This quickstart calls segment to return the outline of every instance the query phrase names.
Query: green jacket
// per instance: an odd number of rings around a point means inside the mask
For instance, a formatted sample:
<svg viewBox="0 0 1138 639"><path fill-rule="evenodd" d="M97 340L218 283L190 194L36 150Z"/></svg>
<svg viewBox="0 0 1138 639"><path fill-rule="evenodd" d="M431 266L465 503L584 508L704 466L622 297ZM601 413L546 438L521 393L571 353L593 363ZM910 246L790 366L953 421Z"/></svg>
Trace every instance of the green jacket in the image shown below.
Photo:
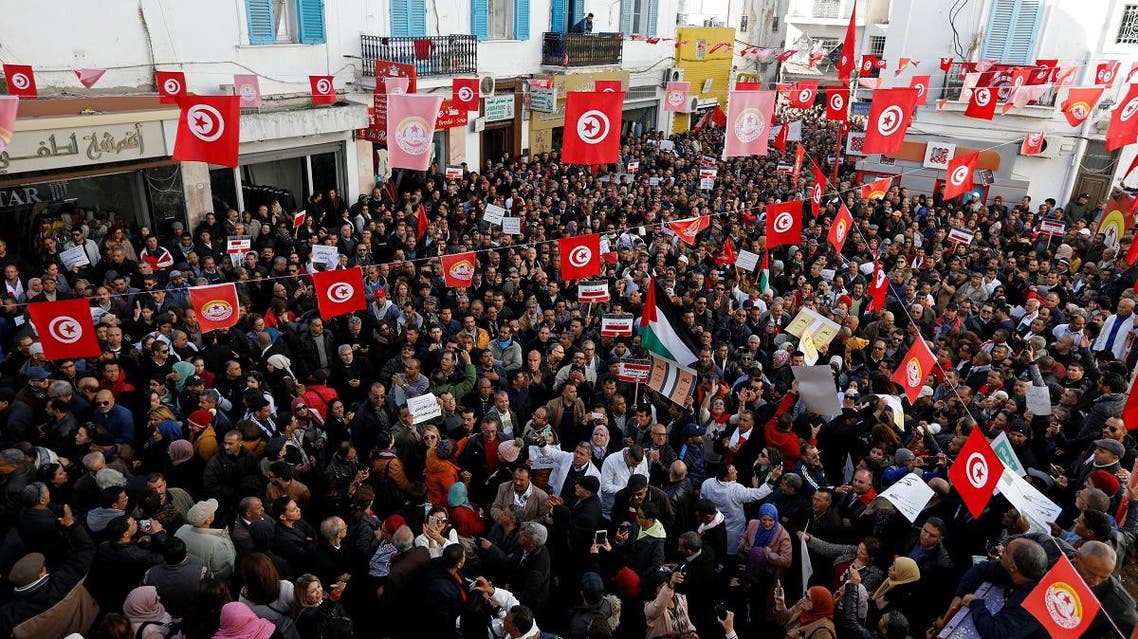
<svg viewBox="0 0 1138 639"><path fill-rule="evenodd" d="M476 370L473 363L466 363L464 371L464 379L460 382L453 384L443 384L431 387L429 391L437 396L448 392L453 394L456 399L460 399L467 394L474 388L476 381Z"/></svg>

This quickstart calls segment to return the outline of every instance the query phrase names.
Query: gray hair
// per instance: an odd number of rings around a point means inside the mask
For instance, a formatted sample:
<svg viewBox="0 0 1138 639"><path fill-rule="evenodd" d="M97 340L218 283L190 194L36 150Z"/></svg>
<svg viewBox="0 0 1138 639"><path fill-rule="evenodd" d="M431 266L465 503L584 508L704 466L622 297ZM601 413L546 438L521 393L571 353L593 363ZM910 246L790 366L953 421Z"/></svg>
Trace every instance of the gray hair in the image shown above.
<svg viewBox="0 0 1138 639"><path fill-rule="evenodd" d="M703 549L702 537L695 531L688 531L679 536L679 542L682 543L684 548L697 552Z"/></svg>
<svg viewBox="0 0 1138 639"><path fill-rule="evenodd" d="M1117 562L1117 553L1109 544L1099 541L1092 540L1082 544L1076 552L1079 557L1099 559L1109 562L1113 567Z"/></svg>
<svg viewBox="0 0 1138 639"><path fill-rule="evenodd" d="M26 460L26 456L21 450L14 448L8 448L0 452L0 463L17 466L22 465Z"/></svg>
<svg viewBox="0 0 1138 639"><path fill-rule="evenodd" d="M126 477L119 471L112 468L103 468L97 472L95 477L97 486L101 489L113 486L125 487L127 483Z"/></svg>
<svg viewBox="0 0 1138 639"><path fill-rule="evenodd" d="M392 537L392 543L398 552L403 553L413 549L415 536L407 525L401 525L395 532Z"/></svg>
<svg viewBox="0 0 1138 639"><path fill-rule="evenodd" d="M335 539L346 526L344 520L337 516L333 516L325 519L320 526L321 535L330 540Z"/></svg>
<svg viewBox="0 0 1138 639"><path fill-rule="evenodd" d="M101 462L105 464L105 458L104 453L97 451L86 454L82 459L82 463L85 469L89 471L99 464Z"/></svg>
<svg viewBox="0 0 1138 639"><path fill-rule="evenodd" d="M546 528L543 524L532 521L522 524L522 530L528 533L531 539L535 542L537 546L544 546L548 539L548 532Z"/></svg>
<svg viewBox="0 0 1138 639"><path fill-rule="evenodd" d="M48 389L48 397L63 399L70 399L73 395L74 389L68 381L57 380L51 382Z"/></svg>
<svg viewBox="0 0 1138 639"><path fill-rule="evenodd" d="M1024 538L1018 538L1016 543L1008 548L1017 571L1027 580L1038 580L1046 573L1048 566L1048 559L1045 551L1040 544L1032 540Z"/></svg>

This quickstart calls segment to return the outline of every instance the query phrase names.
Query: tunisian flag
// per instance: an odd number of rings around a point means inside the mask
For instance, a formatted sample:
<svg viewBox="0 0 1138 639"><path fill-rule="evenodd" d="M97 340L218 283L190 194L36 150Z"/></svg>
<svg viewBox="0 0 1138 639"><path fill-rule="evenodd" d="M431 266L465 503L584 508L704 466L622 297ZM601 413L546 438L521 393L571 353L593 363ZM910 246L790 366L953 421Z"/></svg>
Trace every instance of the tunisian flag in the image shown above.
<svg viewBox="0 0 1138 639"><path fill-rule="evenodd" d="M181 110L174 150L172 157L175 161L197 161L236 168L238 164L240 105L240 96L205 96L187 95L177 99Z"/></svg>
<svg viewBox="0 0 1138 639"><path fill-rule="evenodd" d="M931 76L927 75L918 75L920 76L915 76L911 79L910 88L914 88L918 91L917 100L917 105L923 105L927 104L929 92L929 88L931 80Z"/></svg>
<svg viewBox="0 0 1138 639"><path fill-rule="evenodd" d="M690 90L690 82L683 81L667 82L665 98L665 112L682 112L688 101L688 94Z"/></svg>
<svg viewBox="0 0 1138 639"><path fill-rule="evenodd" d="M842 87L827 87L826 119L832 121L839 121L844 122L848 120L848 109L849 89Z"/></svg>
<svg viewBox="0 0 1138 639"><path fill-rule="evenodd" d="M196 311L202 333L233 326L237 324L239 317L239 302L235 284L230 283L209 286L189 287L190 307ZM360 283L362 287L362 278Z"/></svg>
<svg viewBox="0 0 1138 639"><path fill-rule="evenodd" d="M1124 98L1119 101L1119 106L1113 111L1106 136L1106 150L1109 151L1132 143L1138 140L1138 120L1135 116L1138 112L1138 85L1130 84Z"/></svg>
<svg viewBox="0 0 1138 639"><path fill-rule="evenodd" d="M608 93L571 91L566 94L562 161L568 164L598 165L616 163L619 159L619 150L623 97L623 93L617 92Z"/></svg>
<svg viewBox="0 0 1138 639"><path fill-rule="evenodd" d="M1117 76L1120 63L1117 59L1100 63L1096 67L1095 84L1099 86L1103 86L1108 88L1113 87Z"/></svg>
<svg viewBox="0 0 1138 639"><path fill-rule="evenodd" d="M178 98L186 96L187 92L184 72L176 71L155 71L156 81L158 90L160 103L167 104L173 104L178 102Z"/></svg>
<svg viewBox="0 0 1138 639"><path fill-rule="evenodd" d="M891 378L891 380L903 387L911 405L915 402L928 376L932 371L935 364L935 357L925 341L922 337L918 337L904 357Z"/></svg>
<svg viewBox="0 0 1138 639"><path fill-rule="evenodd" d="M946 171L946 183L944 195L944 200L950 200L969 192L973 186L973 177L978 157L978 151L964 156L956 157L949 161Z"/></svg>
<svg viewBox="0 0 1138 639"><path fill-rule="evenodd" d="M473 78L454 78L452 81L452 103L461 110L468 111L477 111L479 108L479 79L475 77Z"/></svg>
<svg viewBox="0 0 1138 639"><path fill-rule="evenodd" d="M693 218L667 222L667 226L678 236L680 240L691 246L696 245L696 238L700 232L709 227L710 223L710 215L704 215Z"/></svg>
<svg viewBox="0 0 1138 639"><path fill-rule="evenodd" d="M312 100L313 104L332 104L336 102L336 93L334 85L334 77L330 75L310 75L310 85Z"/></svg>
<svg viewBox="0 0 1138 639"><path fill-rule="evenodd" d="M967 117L988 120L992 120L994 116L996 107L997 97L996 93L990 88L986 87L980 87L973 90L969 103L963 114Z"/></svg>
<svg viewBox="0 0 1138 639"><path fill-rule="evenodd" d="M766 245L769 250L782 245L795 245L801 243L802 237L802 216L803 204L800 199L787 202L768 205L766 209Z"/></svg>
<svg viewBox="0 0 1138 639"><path fill-rule="evenodd" d="M910 88L893 88L874 91L862 151L868 154L878 153L891 154L898 152L901 148L917 102L917 90Z"/></svg>
<svg viewBox="0 0 1138 639"><path fill-rule="evenodd" d="M387 96L388 107L387 118L387 135L390 167L423 171L429 168L431 151L437 115L444 99L441 95L400 94Z"/></svg>
<svg viewBox="0 0 1138 639"><path fill-rule="evenodd" d="M86 299L79 298L29 304L27 309L43 346L45 358L49 360L96 357L100 355L101 350L94 328L89 304Z"/></svg>
<svg viewBox="0 0 1138 639"><path fill-rule="evenodd" d="M992 496L1003 470L1003 464L982 433L982 429L974 428L954 461L950 466L948 472L951 481L971 515L976 519L980 516Z"/></svg>
<svg viewBox="0 0 1138 639"><path fill-rule="evenodd" d="M837 66L839 81L844 84L848 83L855 66L856 32L856 2L851 7L851 12L844 40L842 44L840 57L836 66Z"/></svg>
<svg viewBox="0 0 1138 639"><path fill-rule="evenodd" d="M558 244L561 276L563 281L582 279L595 276L601 274L600 245L600 234L589 234L585 235L562 238L558 240Z"/></svg>
<svg viewBox="0 0 1138 639"><path fill-rule="evenodd" d="M469 251L455 254L445 254L441 256L445 285L449 287L460 288L467 288L471 285L476 266L476 260L474 251Z"/></svg>
<svg viewBox="0 0 1138 639"><path fill-rule="evenodd" d="M325 319L353 312L364 310L368 304L364 290L362 270L359 266L348 269L316 272L312 276L321 317Z"/></svg>
<svg viewBox="0 0 1138 639"><path fill-rule="evenodd" d="M32 66L28 65L19 65L5 64L2 68L8 87L8 94L22 98L35 98L39 95Z"/></svg>
<svg viewBox="0 0 1138 639"><path fill-rule="evenodd" d="M1061 104L1061 109L1071 127L1078 127L1087 119L1104 91L1103 87L1072 87L1068 90L1067 99Z"/></svg>
<svg viewBox="0 0 1138 639"><path fill-rule="evenodd" d="M772 91L732 91L729 97L725 139L724 158L758 155L763 156L768 154L768 143L769 123L774 112L775 98L776 94Z"/></svg>
<svg viewBox="0 0 1138 639"><path fill-rule="evenodd" d="M1040 622L1048 636L1060 639L1074 639L1081 636L1101 610L1101 604L1067 557L1059 552L1059 559L1021 603L1022 607Z"/></svg>
<svg viewBox="0 0 1138 639"><path fill-rule="evenodd" d="M822 209L822 203L827 181L825 173L817 164L813 159L811 159L813 182L810 188L810 198L813 217L818 218Z"/></svg>
<svg viewBox="0 0 1138 639"><path fill-rule="evenodd" d="M866 310L873 311L882 310L884 309L888 286L888 279L879 262L875 266L873 277L869 287L870 303Z"/></svg>
<svg viewBox="0 0 1138 639"><path fill-rule="evenodd" d="M796 84L791 94L790 101L791 108L807 109L813 106L819 83L815 81L803 81Z"/></svg>
<svg viewBox="0 0 1138 639"><path fill-rule="evenodd" d="M594 85L595 91L606 93L623 93L622 81L618 80L595 80Z"/></svg>
<svg viewBox="0 0 1138 639"><path fill-rule="evenodd" d="M853 219L852 215L844 203L840 203L839 210L830 228L827 237L827 241L832 245L837 253L841 252L848 237L853 224Z"/></svg>
<svg viewBox="0 0 1138 639"><path fill-rule="evenodd" d="M241 107L246 108L259 108L262 104L262 97L259 85L259 77L255 74L235 74L234 78L235 94L239 96Z"/></svg>

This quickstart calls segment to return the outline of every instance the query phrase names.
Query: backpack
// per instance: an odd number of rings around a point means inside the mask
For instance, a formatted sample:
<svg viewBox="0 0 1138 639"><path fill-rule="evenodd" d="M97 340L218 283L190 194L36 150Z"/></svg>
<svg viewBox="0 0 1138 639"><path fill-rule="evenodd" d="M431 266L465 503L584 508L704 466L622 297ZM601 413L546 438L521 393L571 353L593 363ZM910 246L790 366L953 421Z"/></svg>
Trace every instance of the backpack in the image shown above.
<svg viewBox="0 0 1138 639"><path fill-rule="evenodd" d="M373 507L377 515L384 518L402 508L405 502L405 497L403 492L391 477L389 471L390 461L384 465L381 472L376 478L375 495L373 502Z"/></svg>

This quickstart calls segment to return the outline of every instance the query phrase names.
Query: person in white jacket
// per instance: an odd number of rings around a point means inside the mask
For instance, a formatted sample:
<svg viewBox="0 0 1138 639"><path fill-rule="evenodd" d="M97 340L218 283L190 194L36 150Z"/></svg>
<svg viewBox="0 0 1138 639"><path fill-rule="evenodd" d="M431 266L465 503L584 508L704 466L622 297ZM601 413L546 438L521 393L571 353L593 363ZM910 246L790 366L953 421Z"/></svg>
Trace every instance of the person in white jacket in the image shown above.
<svg viewBox="0 0 1138 639"><path fill-rule="evenodd" d="M700 497L710 500L723 515L727 535L728 555L734 555L738 552L746 526L746 518L743 505L764 499L772 493L774 484L782 473L782 466L777 466L771 472L764 484L756 488L747 487L737 482L737 471L734 465L728 464L720 467L715 477L705 479L700 489Z"/></svg>
<svg viewBox="0 0 1138 639"><path fill-rule="evenodd" d="M216 498L195 503L188 511L186 517L187 525L180 528L175 535L185 543L188 556L196 560L207 569L208 576L221 581L227 580L234 571L236 554L234 545L227 531L223 529L214 529L210 527L214 520L218 504Z"/></svg>
<svg viewBox="0 0 1138 639"><path fill-rule="evenodd" d="M605 519L611 519L611 511L615 498L616 493L626 487L630 478L634 474L649 476L649 466L642 447L634 444L623 449L619 455L609 455L603 461L601 471L601 491L602 513Z"/></svg>
<svg viewBox="0 0 1138 639"><path fill-rule="evenodd" d="M472 589L481 594L491 610L491 616L487 639L503 639L508 635L504 626L508 612L515 606L521 605L519 601L510 591L493 586L486 578L481 576L476 578Z"/></svg>

